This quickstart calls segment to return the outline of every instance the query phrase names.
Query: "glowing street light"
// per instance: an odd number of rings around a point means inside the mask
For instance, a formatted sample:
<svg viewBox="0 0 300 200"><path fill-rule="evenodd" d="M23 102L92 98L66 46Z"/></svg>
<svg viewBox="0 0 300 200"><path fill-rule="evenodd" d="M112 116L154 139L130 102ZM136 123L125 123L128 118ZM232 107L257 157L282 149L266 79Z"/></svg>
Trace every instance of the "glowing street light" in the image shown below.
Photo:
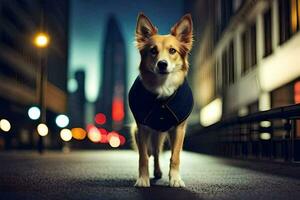
<svg viewBox="0 0 300 200"><path fill-rule="evenodd" d="M50 40L48 35L46 33L40 32L39 34L38 32L34 38L34 45L39 48L46 48L48 45L49 44L49 40Z"/></svg>
<svg viewBox="0 0 300 200"><path fill-rule="evenodd" d="M69 120L68 116L62 114L57 116L55 122L56 120L56 125L61 128L63 128L67 126L68 126L69 122Z"/></svg>
<svg viewBox="0 0 300 200"><path fill-rule="evenodd" d="M41 116L40 117L40 123L45 125L41 127L41 133L39 130L39 136L38 143L37 148L38 146L38 150L41 154L43 152L44 148L43 136L48 134L48 127L43 123L46 123L46 114L45 97L44 93L47 86L47 58L46 60L47 52L47 48L49 44L50 39L47 33L43 32L38 32L34 37L34 39L33 44L39 49L38 53L40 58L40 71L37 78L39 87L39 104Z"/></svg>
<svg viewBox="0 0 300 200"><path fill-rule="evenodd" d="M11 129L11 125L9 121L5 119L1 119L0 122L0 129L5 132L7 132Z"/></svg>
<svg viewBox="0 0 300 200"><path fill-rule="evenodd" d="M41 114L41 112L39 108L35 106L34 106L30 108L29 107L28 114L29 118L33 120L35 120L39 119L39 118Z"/></svg>
<svg viewBox="0 0 300 200"><path fill-rule="evenodd" d="M41 123L41 125L40 123L37 127L38 134L43 137L44 135L45 137L48 133L48 128L46 124Z"/></svg>
<svg viewBox="0 0 300 200"><path fill-rule="evenodd" d="M113 136L109 139L109 143L111 147L115 148L119 147L121 142L119 138L120 137L114 136Z"/></svg>
<svg viewBox="0 0 300 200"><path fill-rule="evenodd" d="M71 130L67 129L62 129L60 132L60 136L63 141L67 142L71 140L72 138L72 134Z"/></svg>
<svg viewBox="0 0 300 200"><path fill-rule="evenodd" d="M97 143L101 141L101 134L99 130L97 129L99 128L93 127L88 131L88 137L92 142Z"/></svg>

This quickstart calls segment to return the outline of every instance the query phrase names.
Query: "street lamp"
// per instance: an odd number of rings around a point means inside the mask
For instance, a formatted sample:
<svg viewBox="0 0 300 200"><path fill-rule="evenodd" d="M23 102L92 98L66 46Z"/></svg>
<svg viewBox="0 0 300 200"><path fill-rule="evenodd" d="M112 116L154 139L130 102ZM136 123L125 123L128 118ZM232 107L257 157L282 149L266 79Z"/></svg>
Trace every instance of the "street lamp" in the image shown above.
<svg viewBox="0 0 300 200"><path fill-rule="evenodd" d="M46 121L46 114L45 101L45 97L44 92L46 87L47 81L47 65L46 52L47 48L49 45L50 39L47 33L42 32L38 32L34 37L33 44L39 49L38 54L39 52L40 64L40 71L37 85L39 86L39 101L41 117L40 118L40 123L45 125ZM41 154L43 152L44 148L43 140L43 136L39 135L38 145L38 150Z"/></svg>
<svg viewBox="0 0 300 200"><path fill-rule="evenodd" d="M41 48L46 48L48 46L49 42L49 37L46 33L40 32L39 34L38 32L34 38L34 43L36 47Z"/></svg>

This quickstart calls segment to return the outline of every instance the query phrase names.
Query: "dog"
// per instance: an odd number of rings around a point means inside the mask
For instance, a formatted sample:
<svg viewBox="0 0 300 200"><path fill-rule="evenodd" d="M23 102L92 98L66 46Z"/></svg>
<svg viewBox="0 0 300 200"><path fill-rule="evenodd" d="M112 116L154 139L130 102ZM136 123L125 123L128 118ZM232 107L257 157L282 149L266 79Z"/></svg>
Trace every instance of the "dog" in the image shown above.
<svg viewBox="0 0 300 200"><path fill-rule="evenodd" d="M148 165L149 156L154 155L154 176L157 180L162 177L159 161L159 155L163 148L165 139L168 137L170 142L171 154L169 176L169 183L170 187L185 187L185 183L181 178L179 170L180 160L180 155L183 145L188 116L189 116L192 110L194 102L192 92L187 82L186 78L189 66L188 59L188 55L191 50L193 41L193 28L191 14L184 15L171 29L170 34L166 35L159 35L158 30L144 14L140 13L137 20L136 31L136 46L140 53L141 59L139 67L139 74L129 91L129 105L135 119L136 127L133 132L133 139L139 153L139 174L135 184L136 187L150 187L150 183Z"/></svg>

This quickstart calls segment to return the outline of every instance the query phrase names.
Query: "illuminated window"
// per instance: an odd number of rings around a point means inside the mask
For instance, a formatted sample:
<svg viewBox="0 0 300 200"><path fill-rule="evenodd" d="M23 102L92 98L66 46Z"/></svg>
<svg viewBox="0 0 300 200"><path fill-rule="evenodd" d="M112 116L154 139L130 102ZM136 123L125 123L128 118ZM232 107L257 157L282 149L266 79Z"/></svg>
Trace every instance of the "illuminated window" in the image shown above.
<svg viewBox="0 0 300 200"><path fill-rule="evenodd" d="M291 32L294 33L298 31L299 29L299 8L298 10L299 6L300 0L291 0L291 4L290 7L291 11L290 16L291 20L290 22L291 24L290 23Z"/></svg>
<svg viewBox="0 0 300 200"><path fill-rule="evenodd" d="M300 0L297 0L297 12L298 26L298 30L300 30Z"/></svg>
<svg viewBox="0 0 300 200"><path fill-rule="evenodd" d="M300 81L297 81L294 86L294 99L296 104L299 103L300 103Z"/></svg>

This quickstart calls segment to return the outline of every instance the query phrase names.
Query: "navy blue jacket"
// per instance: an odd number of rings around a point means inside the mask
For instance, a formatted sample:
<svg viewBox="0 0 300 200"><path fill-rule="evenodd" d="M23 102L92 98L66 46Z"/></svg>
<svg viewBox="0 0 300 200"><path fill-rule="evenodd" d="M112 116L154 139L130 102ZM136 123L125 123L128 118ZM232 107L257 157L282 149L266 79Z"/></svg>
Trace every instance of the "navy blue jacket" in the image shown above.
<svg viewBox="0 0 300 200"><path fill-rule="evenodd" d="M143 85L139 77L137 77L129 92L129 105L132 112L137 123L145 125L150 127L158 131L166 131L184 121L190 114L192 110L194 102L192 93L191 89L188 84L187 80L185 79L183 84L175 91L173 95L172 95L166 99L157 98L157 95L147 90Z"/></svg>

